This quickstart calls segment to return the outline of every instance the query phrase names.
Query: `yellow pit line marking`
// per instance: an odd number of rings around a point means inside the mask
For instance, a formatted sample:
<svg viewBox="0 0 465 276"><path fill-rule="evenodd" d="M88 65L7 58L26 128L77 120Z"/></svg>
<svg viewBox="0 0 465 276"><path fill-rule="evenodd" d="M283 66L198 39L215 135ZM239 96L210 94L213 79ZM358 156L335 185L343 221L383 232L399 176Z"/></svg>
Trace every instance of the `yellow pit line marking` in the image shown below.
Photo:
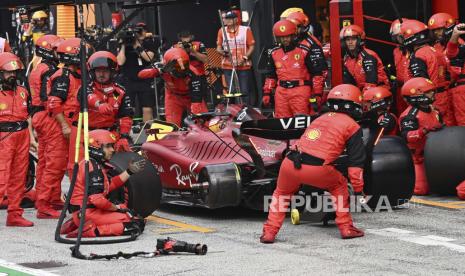
<svg viewBox="0 0 465 276"><path fill-rule="evenodd" d="M414 203L422 204L425 205L429 206L438 207L449 209L465 209L465 206L456 206L456 203L454 202L440 202L422 199L413 197L410 201Z"/></svg>
<svg viewBox="0 0 465 276"><path fill-rule="evenodd" d="M146 219L152 221L159 223L175 226L177 228L168 228L169 231L174 230L178 231L182 229L182 231L192 231L204 233L209 233L214 232L217 230L211 228L207 228L190 224L185 223L167 219L153 215L150 216ZM164 231L164 229L161 230Z"/></svg>

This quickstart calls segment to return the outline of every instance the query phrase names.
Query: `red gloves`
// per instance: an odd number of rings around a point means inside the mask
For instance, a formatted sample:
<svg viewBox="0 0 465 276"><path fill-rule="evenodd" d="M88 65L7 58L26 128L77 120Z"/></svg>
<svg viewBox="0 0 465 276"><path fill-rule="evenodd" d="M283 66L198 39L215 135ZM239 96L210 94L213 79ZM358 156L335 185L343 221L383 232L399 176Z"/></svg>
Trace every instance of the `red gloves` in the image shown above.
<svg viewBox="0 0 465 276"><path fill-rule="evenodd" d="M148 79L153 78L160 75L160 71L159 70L155 68L150 68L152 69L147 69L141 70L138 74L138 78L143 79Z"/></svg>
<svg viewBox="0 0 465 276"><path fill-rule="evenodd" d="M363 174L363 169L358 167L350 167L349 166L348 171L349 178L355 193L361 193L363 190L364 185Z"/></svg>
<svg viewBox="0 0 465 276"><path fill-rule="evenodd" d="M129 152L131 151L128 140L125 138L120 138L115 144L115 151L120 152Z"/></svg>
<svg viewBox="0 0 465 276"><path fill-rule="evenodd" d="M273 88L274 89L275 88L277 84L276 79L268 78L266 78L265 83L263 87L263 90L264 94L262 98L262 102L263 106L269 106L271 98L271 93Z"/></svg>
<svg viewBox="0 0 465 276"><path fill-rule="evenodd" d="M102 114L111 115L113 114L113 107L106 103L103 103L98 105L98 112Z"/></svg>

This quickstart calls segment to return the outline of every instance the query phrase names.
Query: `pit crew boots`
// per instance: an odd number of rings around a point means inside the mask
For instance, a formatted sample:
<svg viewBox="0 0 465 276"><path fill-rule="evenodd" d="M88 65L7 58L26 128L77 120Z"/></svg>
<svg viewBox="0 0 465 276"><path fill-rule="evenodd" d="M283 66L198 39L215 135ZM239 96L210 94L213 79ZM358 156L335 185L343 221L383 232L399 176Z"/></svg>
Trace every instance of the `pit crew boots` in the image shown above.
<svg viewBox="0 0 465 276"><path fill-rule="evenodd" d="M82 233L82 237L90 238L91 237L97 237L97 228L95 224L93 222L87 221L84 225ZM66 238L76 238L78 235L78 229L77 227L74 231L70 232L66 235Z"/></svg>
<svg viewBox="0 0 465 276"><path fill-rule="evenodd" d="M340 225L339 228L342 240L343 239L349 239L356 238L364 236L364 231L361 231L363 230L357 228L351 224L349 225Z"/></svg>
<svg viewBox="0 0 465 276"><path fill-rule="evenodd" d="M36 207L37 205L37 212L36 217L39 219L58 219L60 216L60 212L54 209L46 202L41 200L42 201L37 202Z"/></svg>
<svg viewBox="0 0 465 276"><path fill-rule="evenodd" d="M23 216L19 213L9 213L7 217L6 226L23 227L31 227L35 224L34 223L22 217Z"/></svg>
<svg viewBox="0 0 465 276"><path fill-rule="evenodd" d="M276 235L276 233L272 233L264 230L260 238L260 242L262 243L269 244L274 243Z"/></svg>
<svg viewBox="0 0 465 276"><path fill-rule="evenodd" d="M63 235L63 234L67 234L78 229L78 227L74 222L72 218L70 218L63 224L60 230L60 234Z"/></svg>

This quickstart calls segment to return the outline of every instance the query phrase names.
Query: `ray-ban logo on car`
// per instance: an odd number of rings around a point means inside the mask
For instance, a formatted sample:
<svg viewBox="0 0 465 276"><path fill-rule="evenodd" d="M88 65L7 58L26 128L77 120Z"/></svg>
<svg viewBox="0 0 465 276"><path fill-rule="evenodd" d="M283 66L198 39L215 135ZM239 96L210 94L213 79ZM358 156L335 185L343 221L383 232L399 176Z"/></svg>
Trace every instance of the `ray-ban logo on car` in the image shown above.
<svg viewBox="0 0 465 276"><path fill-rule="evenodd" d="M307 116L302 116L302 117L282 118L280 120L281 125L284 130L286 130L290 128L298 129L305 128L309 126L311 121L311 117Z"/></svg>
<svg viewBox="0 0 465 276"><path fill-rule="evenodd" d="M176 175L176 180L179 186L185 186L189 185L190 187L192 183L196 183L198 179L198 175L195 171L199 164L199 162L192 162L189 166L189 171L187 174L183 174L182 170L180 165L176 164L171 165L170 167L170 171L175 171Z"/></svg>

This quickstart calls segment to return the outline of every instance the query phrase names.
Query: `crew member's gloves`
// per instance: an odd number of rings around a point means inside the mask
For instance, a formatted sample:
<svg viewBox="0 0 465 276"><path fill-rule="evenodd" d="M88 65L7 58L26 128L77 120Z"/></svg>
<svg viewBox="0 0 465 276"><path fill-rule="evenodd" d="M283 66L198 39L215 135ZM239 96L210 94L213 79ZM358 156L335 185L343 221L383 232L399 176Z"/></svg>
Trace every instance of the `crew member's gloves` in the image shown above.
<svg viewBox="0 0 465 276"><path fill-rule="evenodd" d="M132 174L138 173L144 170L146 162L145 158L138 161L135 161L135 159L131 159L133 160L129 161L128 167L126 171L129 175L134 175Z"/></svg>
<svg viewBox="0 0 465 276"><path fill-rule="evenodd" d="M386 114L385 113L379 122L378 121L379 126L388 130L392 129L396 124L396 120L391 114L387 113Z"/></svg>
<svg viewBox="0 0 465 276"><path fill-rule="evenodd" d="M262 103L265 107L269 106L271 98L271 93L273 88L274 89L275 88L277 83L275 79L270 78L266 78L263 88L263 92L264 92L262 99Z"/></svg>
<svg viewBox="0 0 465 276"><path fill-rule="evenodd" d="M99 104L98 108L98 112L102 114L111 115L113 114L113 107L111 106L107 103L101 103L103 104Z"/></svg>
<svg viewBox="0 0 465 276"><path fill-rule="evenodd" d="M131 150L129 144L128 139L124 137L121 137L115 144L115 150L118 152L130 152Z"/></svg>
<svg viewBox="0 0 465 276"><path fill-rule="evenodd" d="M264 94L262 98L262 103L264 107L268 107L270 105L271 95L269 94Z"/></svg>
<svg viewBox="0 0 465 276"><path fill-rule="evenodd" d="M309 102L311 109L312 112L317 113L318 113L320 108L321 102L321 96L319 95L315 95L309 98Z"/></svg>

